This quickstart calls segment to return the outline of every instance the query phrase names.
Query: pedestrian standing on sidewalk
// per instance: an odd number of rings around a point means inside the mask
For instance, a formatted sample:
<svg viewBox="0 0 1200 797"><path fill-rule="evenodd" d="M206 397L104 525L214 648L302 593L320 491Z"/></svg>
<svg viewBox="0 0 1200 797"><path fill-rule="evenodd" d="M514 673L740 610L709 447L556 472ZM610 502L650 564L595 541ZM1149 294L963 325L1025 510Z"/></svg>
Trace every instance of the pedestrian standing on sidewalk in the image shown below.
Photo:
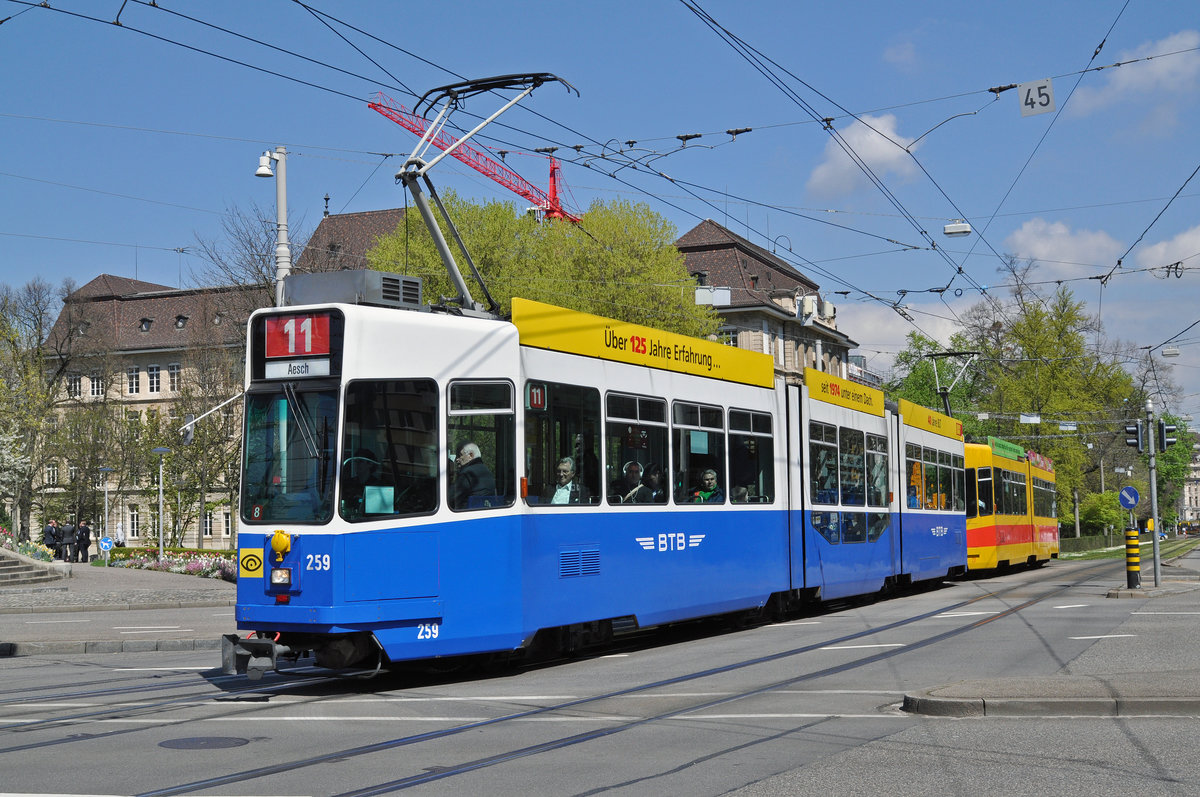
<svg viewBox="0 0 1200 797"><path fill-rule="evenodd" d="M69 520L61 527L59 537L60 559L64 562L70 563L73 559L75 544L75 538L76 528Z"/></svg>
<svg viewBox="0 0 1200 797"><path fill-rule="evenodd" d="M56 556L59 551L59 531L56 520L50 519L43 531L43 544L52 551L52 556Z"/></svg>
<svg viewBox="0 0 1200 797"><path fill-rule="evenodd" d="M90 557L91 531L89 523L84 519L79 525L76 532L76 543L75 562L88 563Z"/></svg>

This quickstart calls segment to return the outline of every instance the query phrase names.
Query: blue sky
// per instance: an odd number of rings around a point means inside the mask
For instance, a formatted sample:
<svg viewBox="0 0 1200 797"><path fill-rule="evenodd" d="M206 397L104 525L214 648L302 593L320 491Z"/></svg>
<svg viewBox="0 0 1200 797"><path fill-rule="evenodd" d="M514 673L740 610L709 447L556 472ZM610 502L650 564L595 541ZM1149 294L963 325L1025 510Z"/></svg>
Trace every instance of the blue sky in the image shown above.
<svg viewBox="0 0 1200 797"><path fill-rule="evenodd" d="M901 304L920 330L943 341L982 290L1004 294L998 254L1038 259L1031 279L1047 296L1061 279L1102 319L1108 336L1146 347L1160 345L1200 318L1194 279L1200 260L1200 177L1186 182L1200 164L1200 17L1191 1L832 3L706 0L697 6L769 61L761 73L682 1L461 3L228 1L51 0L52 9L0 0L0 98L0 281L16 287L34 275L83 284L102 272L187 286L198 238L219 239L221 215L229 206L274 208L274 184L252 177L260 152L280 144L288 147L288 198L292 228L310 230L321 218L326 193L332 213L399 207L405 202L392 177L416 139L365 105L378 90L411 107L415 94L461 79L520 72L554 72L579 89L580 97L547 83L489 130L491 146L518 151L557 145L574 206L618 198L645 202L684 231L710 217L794 262L838 305L838 322L878 367L886 367L912 327L891 305ZM1200 416L1200 327L1181 338L1181 357L1162 362L1186 393L1170 410ZM434 170L435 184L480 199L520 199L455 161ZM1023 117L1016 89L994 93L987 89L1051 79L1057 111ZM891 199L843 156L817 118L826 119L877 176ZM511 154L506 162L535 184L546 186L546 160ZM942 226L959 216L970 220L977 235L945 239ZM478 96L455 121L494 110L494 100Z"/></svg>

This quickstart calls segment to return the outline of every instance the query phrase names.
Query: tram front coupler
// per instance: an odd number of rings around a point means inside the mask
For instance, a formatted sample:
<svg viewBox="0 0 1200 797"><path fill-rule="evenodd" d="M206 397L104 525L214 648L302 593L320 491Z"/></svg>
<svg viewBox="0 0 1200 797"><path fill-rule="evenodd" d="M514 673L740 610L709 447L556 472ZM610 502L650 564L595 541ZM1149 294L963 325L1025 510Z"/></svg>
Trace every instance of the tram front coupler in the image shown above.
<svg viewBox="0 0 1200 797"><path fill-rule="evenodd" d="M273 638L256 636L242 637L237 634L227 634L222 636L222 671L226 675L246 674L249 680L259 680L265 672L277 669L279 658L291 655L292 651L290 647L278 644Z"/></svg>

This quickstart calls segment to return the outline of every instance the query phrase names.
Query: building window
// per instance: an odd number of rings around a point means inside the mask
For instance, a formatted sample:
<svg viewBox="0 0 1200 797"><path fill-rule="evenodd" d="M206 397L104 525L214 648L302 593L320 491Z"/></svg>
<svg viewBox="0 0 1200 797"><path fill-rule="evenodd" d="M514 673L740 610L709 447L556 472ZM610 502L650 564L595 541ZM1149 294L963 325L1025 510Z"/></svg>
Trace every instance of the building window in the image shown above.
<svg viewBox="0 0 1200 797"><path fill-rule="evenodd" d="M132 504L129 508L129 538L137 538L140 534L139 511L138 507Z"/></svg>
<svg viewBox="0 0 1200 797"><path fill-rule="evenodd" d="M69 398L80 398L82 394L82 376L78 374L70 374L67 378L67 393Z"/></svg>
<svg viewBox="0 0 1200 797"><path fill-rule="evenodd" d="M139 323L139 330L144 333L149 332L154 319L142 318Z"/></svg>
<svg viewBox="0 0 1200 797"><path fill-rule="evenodd" d="M147 367L148 389L148 393L156 393L160 392L160 366L156 365L151 365Z"/></svg>
<svg viewBox="0 0 1200 797"><path fill-rule="evenodd" d="M168 365L169 389L173 392L177 392L181 389L180 374L181 376L180 370L181 368L179 363L173 363Z"/></svg>
<svg viewBox="0 0 1200 797"><path fill-rule="evenodd" d="M140 393L140 370L138 366L130 366L127 371L127 393L132 395Z"/></svg>
<svg viewBox="0 0 1200 797"><path fill-rule="evenodd" d="M738 330L729 329L727 330L722 330L717 333L717 341L721 344L737 348L738 344Z"/></svg>
<svg viewBox="0 0 1200 797"><path fill-rule="evenodd" d="M97 372L90 375L90 379L91 397L102 397L105 392L104 376Z"/></svg>
<svg viewBox="0 0 1200 797"><path fill-rule="evenodd" d="M203 528L203 537L208 538L213 537L214 514L211 510L205 513Z"/></svg>
<svg viewBox="0 0 1200 797"><path fill-rule="evenodd" d="M68 464L68 483L74 483L77 479L79 472L78 466L74 464Z"/></svg>
<svg viewBox="0 0 1200 797"><path fill-rule="evenodd" d="M223 525L222 527L224 535L228 536L232 534L232 518L231 511L227 510L223 512Z"/></svg>
<svg viewBox="0 0 1200 797"><path fill-rule="evenodd" d="M177 315L175 321L175 327L178 329L182 329L187 325L188 317L184 315Z"/></svg>
<svg viewBox="0 0 1200 797"><path fill-rule="evenodd" d="M46 486L57 486L59 471L57 463L52 462L45 465L45 475L44 480Z"/></svg>

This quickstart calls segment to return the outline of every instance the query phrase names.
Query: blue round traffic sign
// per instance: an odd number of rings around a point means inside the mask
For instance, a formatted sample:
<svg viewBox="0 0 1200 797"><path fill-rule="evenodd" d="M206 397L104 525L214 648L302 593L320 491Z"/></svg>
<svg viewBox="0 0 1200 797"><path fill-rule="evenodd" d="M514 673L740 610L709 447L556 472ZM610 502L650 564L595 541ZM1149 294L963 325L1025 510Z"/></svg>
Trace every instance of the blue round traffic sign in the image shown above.
<svg viewBox="0 0 1200 797"><path fill-rule="evenodd" d="M112 538L106 536L100 539L98 544L101 551L106 551L110 550L113 546L113 542Z"/></svg>
<svg viewBox="0 0 1200 797"><path fill-rule="evenodd" d="M1127 486L1119 492L1119 501L1121 506L1126 509L1133 509L1137 504L1139 500L1139 495L1136 489L1131 486Z"/></svg>

